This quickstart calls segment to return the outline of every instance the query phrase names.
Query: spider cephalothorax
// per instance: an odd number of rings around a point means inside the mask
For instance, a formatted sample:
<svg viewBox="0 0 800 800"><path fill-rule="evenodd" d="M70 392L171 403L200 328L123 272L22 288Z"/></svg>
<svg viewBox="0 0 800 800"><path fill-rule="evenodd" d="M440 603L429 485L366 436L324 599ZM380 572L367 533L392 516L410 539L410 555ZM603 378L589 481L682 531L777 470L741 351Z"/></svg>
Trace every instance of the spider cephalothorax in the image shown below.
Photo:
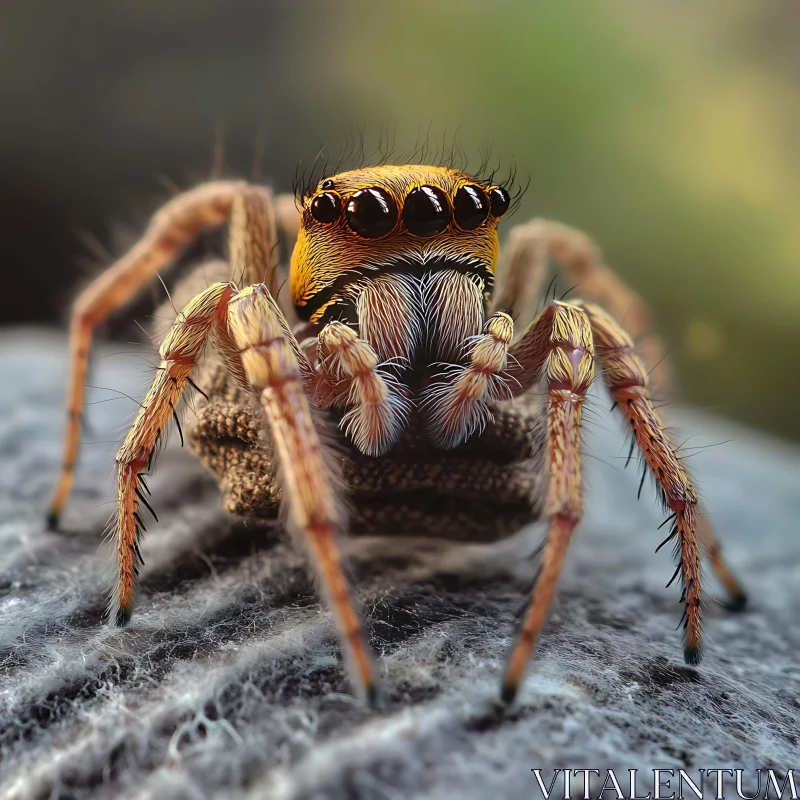
<svg viewBox="0 0 800 800"><path fill-rule="evenodd" d="M543 514L550 524L537 579L504 675L503 698L513 698L552 598L570 537L581 516L581 411L597 363L668 508L685 610L685 659L694 665L700 658L700 545L738 606L744 603L743 591L721 560L713 533L697 512L697 495L650 399L648 370L661 364L661 347L642 301L607 268L591 242L576 231L540 220L512 229L504 259L498 260L497 224L511 203L508 191L450 168L407 165L367 168L327 177L302 198L299 220L289 200L245 183L208 183L178 197L158 212L141 242L78 297L70 330L72 364L64 470L49 515L55 525L71 488L91 331L206 227L230 223L230 264L207 265L182 286L188 302L162 340L158 373L117 456L117 529L118 579L112 605L116 624L124 624L131 614L139 554L140 506L146 505L144 476L186 386L194 383L204 396L189 427L189 442L220 480L228 508L243 515L272 516L279 503L286 505L288 524L304 537L334 612L360 686L373 698L378 684L362 624L351 597L335 540L344 530L419 533L468 539L496 539ZM550 255L576 280L587 301L538 301L544 269ZM291 303L282 309L277 300L281 276L276 244L279 228L296 238L289 271ZM337 495L342 485L354 510L349 526ZM333 449L320 428L333 425L340 443ZM624 315L644 363L617 320ZM238 273L254 284L241 290L230 278Z"/></svg>
<svg viewBox="0 0 800 800"><path fill-rule="evenodd" d="M451 169L424 166L384 167L343 173L320 182L315 191L303 201L300 230L291 260L291 296L301 319L319 322L331 306L348 298L358 298L360 280L367 277L430 273L447 269L475 276L487 296L492 287L498 250L497 221L507 211L510 198L503 187L481 185L467 175Z"/></svg>
<svg viewBox="0 0 800 800"><path fill-rule="evenodd" d="M348 410L345 423L359 450L373 456L387 451L405 428L413 410L424 416L431 440L450 448L462 443L490 417L485 402L511 397L499 368L488 382L486 396L465 415L453 407L446 388L473 338L481 334L496 271L498 246L497 222L509 207L510 197L503 187L482 184L451 168L415 166L385 167L343 173L322 181L303 201L300 229L290 265L290 292L298 316L310 323L305 332L315 335L321 370L335 387L350 353L359 358L377 358L376 373L382 378L387 396L384 404L363 403ZM495 346L494 358L503 360L513 327L509 317L497 316L485 348ZM353 331L372 351L367 355L357 343ZM347 391L359 390L359 383L347 386Z"/></svg>

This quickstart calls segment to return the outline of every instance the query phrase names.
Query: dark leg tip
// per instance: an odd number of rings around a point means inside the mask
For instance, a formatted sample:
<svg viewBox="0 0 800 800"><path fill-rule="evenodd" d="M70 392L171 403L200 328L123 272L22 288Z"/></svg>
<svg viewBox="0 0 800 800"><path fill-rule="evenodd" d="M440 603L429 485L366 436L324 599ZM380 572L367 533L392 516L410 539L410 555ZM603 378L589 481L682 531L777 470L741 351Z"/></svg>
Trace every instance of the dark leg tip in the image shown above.
<svg viewBox="0 0 800 800"><path fill-rule="evenodd" d="M132 610L129 608L119 608L114 615L114 625L117 627L125 627L130 622L132 615Z"/></svg>
<svg viewBox="0 0 800 800"><path fill-rule="evenodd" d="M60 513L57 511L52 509L47 512L46 518L46 525L48 531L57 531L59 526L60 518Z"/></svg>
<svg viewBox="0 0 800 800"><path fill-rule="evenodd" d="M691 666L698 666L702 660L702 653L698 648L688 647L684 647L684 659L685 663Z"/></svg>
<svg viewBox="0 0 800 800"><path fill-rule="evenodd" d="M382 706L382 695L380 688L376 683L365 687L365 701L368 707L372 709L380 709Z"/></svg>
<svg viewBox="0 0 800 800"><path fill-rule="evenodd" d="M500 698L502 703L506 706L508 706L512 704L516 696L518 690L518 686L505 682L504 682L501 688L501 693Z"/></svg>
<svg viewBox="0 0 800 800"><path fill-rule="evenodd" d="M747 607L748 598L746 594L743 592L731 598L729 602L725 605L727 609L733 612L741 612Z"/></svg>

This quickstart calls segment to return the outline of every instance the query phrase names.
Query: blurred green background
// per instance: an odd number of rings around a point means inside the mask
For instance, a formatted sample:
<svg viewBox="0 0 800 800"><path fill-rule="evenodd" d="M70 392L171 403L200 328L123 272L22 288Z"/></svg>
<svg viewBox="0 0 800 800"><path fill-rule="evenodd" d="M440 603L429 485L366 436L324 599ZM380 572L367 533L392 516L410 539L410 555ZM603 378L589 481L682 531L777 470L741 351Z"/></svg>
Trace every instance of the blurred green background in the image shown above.
<svg viewBox="0 0 800 800"><path fill-rule="evenodd" d="M800 317L800 3L785 0L586 0L343 2L246 2L242 0L74 0L67 5L35 0L0 8L0 239L5 249L1 322L61 322L90 261L93 271L108 260L90 254L86 233L117 253L119 223L134 233L169 192L163 179L183 187L208 177L219 126L225 129L226 173L248 177L255 174L288 191L298 162L310 162L323 144L336 156L347 136L365 127L369 146L384 128L395 131L398 150L412 146L422 131L458 130L465 149L475 155L487 139L502 162L512 157L530 187L512 223L540 214L583 228L599 242L612 265L651 303L677 366L684 401L799 439L797 406Z"/></svg>

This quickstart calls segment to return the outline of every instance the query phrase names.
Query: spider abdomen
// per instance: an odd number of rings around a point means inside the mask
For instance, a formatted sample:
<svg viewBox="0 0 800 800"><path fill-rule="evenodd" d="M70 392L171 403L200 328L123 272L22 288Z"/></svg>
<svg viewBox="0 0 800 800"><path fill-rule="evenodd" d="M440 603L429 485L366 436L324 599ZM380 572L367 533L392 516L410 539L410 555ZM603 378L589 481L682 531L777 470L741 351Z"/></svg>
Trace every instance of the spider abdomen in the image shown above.
<svg viewBox="0 0 800 800"><path fill-rule="evenodd" d="M453 450L443 450L432 444L420 415L414 413L401 437L387 454L375 458L362 454L338 427L341 414L333 410L321 422L335 441L336 460L350 510L350 531L355 534L392 534L421 535L466 541L491 541L510 535L540 516L542 500L542 433L540 405L536 398L526 399L513 407L493 409L493 419L484 431ZM203 463L218 478L226 509L238 515L266 519L277 518L281 496L275 454L256 405L228 376L221 361L208 357L198 370L198 385L214 387L213 401L196 398L196 415L186 421L188 441Z"/></svg>

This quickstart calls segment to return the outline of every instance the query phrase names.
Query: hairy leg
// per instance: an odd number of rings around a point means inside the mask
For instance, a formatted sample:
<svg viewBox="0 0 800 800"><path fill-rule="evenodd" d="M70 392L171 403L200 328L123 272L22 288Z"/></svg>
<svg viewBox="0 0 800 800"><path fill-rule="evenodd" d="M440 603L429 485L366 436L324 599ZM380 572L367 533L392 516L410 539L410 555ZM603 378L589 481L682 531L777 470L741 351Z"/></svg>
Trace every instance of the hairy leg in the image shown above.
<svg viewBox="0 0 800 800"><path fill-rule="evenodd" d="M111 613L116 625L125 625L132 612L137 564L141 559L138 549L140 530L143 526L139 512L140 504L147 506L141 474L150 466L165 428L174 414L187 382L203 351L214 326L223 323L227 302L237 290L232 284L215 283L195 297L178 316L160 348L161 361L158 372L116 457L118 503L117 518L117 544L118 578L112 601Z"/></svg>
<svg viewBox="0 0 800 800"><path fill-rule="evenodd" d="M280 462L290 525L305 538L325 590L329 598L358 681L371 703L377 699L378 682L362 622L350 593L336 539L343 530L344 521L334 488L332 463L326 458L303 386L303 378L296 350L285 337L285 323L274 300L264 286L252 286L242 291L230 302L228 310L228 329L240 355L243 367L252 387L258 394L266 413Z"/></svg>
<svg viewBox="0 0 800 800"><path fill-rule="evenodd" d="M278 289L276 271L279 260L277 227L278 223L271 192L267 188L244 184L233 198L229 228L229 257L233 278L246 285L263 283L274 297Z"/></svg>
<svg viewBox="0 0 800 800"><path fill-rule="evenodd" d="M684 658L687 663L695 665L701 661L701 566L698 539L698 498L690 479L649 397L648 380L644 366L635 353L632 339L605 310L585 302L582 306L590 320L598 359L602 369L603 378L619 408L628 420L633 436L654 476L663 502L674 518L668 541L674 541L679 562L674 577L680 576L682 588L681 598L685 605L684 618Z"/></svg>
<svg viewBox="0 0 800 800"><path fill-rule="evenodd" d="M74 468L79 446L80 418L83 409L85 381L93 331L117 309L127 302L142 285L165 267L204 229L221 225L229 219L235 197L245 191L247 185L239 182L212 182L197 187L174 198L156 213L142 239L124 256L104 272L79 295L73 307L70 329L69 373L67 396L67 419L62 470L48 513L48 523L51 528L56 527L72 487Z"/></svg>
<svg viewBox="0 0 800 800"><path fill-rule="evenodd" d="M730 568L723 559L720 545L709 522L703 514L698 514L697 523L697 532L702 546L717 577L729 595L728 609L734 611L741 611L747 606L747 594L742 585Z"/></svg>
<svg viewBox="0 0 800 800"><path fill-rule="evenodd" d="M410 403L402 393L396 377L380 363L375 350L349 327L339 322L330 322L318 335L319 372L328 396L320 401L321 408L334 405L347 409L340 425L352 439L359 451L371 456L382 455L393 445L402 431L410 412Z"/></svg>
<svg viewBox="0 0 800 800"><path fill-rule="evenodd" d="M467 340L467 363L448 365L440 380L431 384L424 394L423 403L428 430L433 440L442 447L451 449L485 426L492 416L486 401L509 399L512 393L503 372L507 365L507 352L513 336L514 326L513 320L505 313L500 312L487 319L482 333Z"/></svg>
<svg viewBox="0 0 800 800"><path fill-rule="evenodd" d="M337 476L332 459L328 458L315 426L308 395L312 393L330 393L325 377L314 371L296 339L270 288L262 282L240 291L229 303L226 322L215 335L229 370L243 373L245 382L257 393L265 410L281 468L285 505L290 527L304 537L331 604L359 685L372 703L377 699L378 682L362 623L350 593L336 540L346 525L336 492ZM275 277L274 213L270 199L262 190L251 188L235 198L230 231L230 248L234 273L239 261L246 276L266 275L269 281ZM264 228L270 220L274 227Z"/></svg>
<svg viewBox="0 0 800 800"><path fill-rule="evenodd" d="M588 318L580 308L554 302L533 322L523 338L536 342L538 346L528 350L524 368L540 375L548 392L546 465L548 481L545 510L549 528L531 600L523 617L517 639L509 655L504 675L501 693L504 702L510 703L516 694L536 640L545 622L572 533L582 517L581 445L582 407L594 374L592 337Z"/></svg>
<svg viewBox="0 0 800 800"><path fill-rule="evenodd" d="M503 686L503 698L512 700L536 637L544 621L572 528L571 515L580 517L579 435L569 438L580 422L579 414L559 420L557 401L565 390L582 401L583 394L567 383L582 379L584 374L569 376L569 368L583 363L593 344L606 384L631 425L633 436L657 482L665 506L672 512L673 529L662 545L674 540L679 563L673 578L681 577L684 612L684 655L687 663L698 664L701 658L701 621L700 604L702 595L699 544L703 545L719 578L732 597L732 608L743 608L747 599L742 587L724 563L710 525L697 514L697 496L675 448L649 398L647 375L629 336L609 314L594 304L578 303L568 306L553 302L508 351L513 360L508 372L516 379L515 394L525 391L543 379L548 387L548 472L547 515L552 524L545 548L541 570L535 585L533 600L526 613L518 642L510 657ZM574 319L563 312L564 307L582 315ZM576 454L571 461L560 454L563 450ZM554 516L552 508L569 509ZM556 446L557 441L567 442L567 446Z"/></svg>
<svg viewBox="0 0 800 800"><path fill-rule="evenodd" d="M642 298L605 264L601 252L588 236L573 228L548 220L536 219L512 229L500 260L493 299L493 309L510 313L522 330L534 316L541 297L541 286L545 276L549 259L553 259L564 273L570 285L576 285L581 296L604 307L627 331L636 343L636 348L649 371L652 391L660 397L668 394L671 378L663 344L655 330L650 311Z"/></svg>
<svg viewBox="0 0 800 800"><path fill-rule="evenodd" d="M312 368L307 357L303 354L287 319L287 312L277 302L279 275L277 271L279 259L277 230L278 215L272 193L266 188L244 184L233 199L229 229L229 246L231 269L234 279L243 277L245 283L253 285L264 284L279 309L278 320L285 338L295 352L302 375L305 388L310 389L314 378ZM226 327L218 332L218 342L230 370L242 372L238 355L231 357ZM244 379L244 385L249 386L248 380Z"/></svg>

